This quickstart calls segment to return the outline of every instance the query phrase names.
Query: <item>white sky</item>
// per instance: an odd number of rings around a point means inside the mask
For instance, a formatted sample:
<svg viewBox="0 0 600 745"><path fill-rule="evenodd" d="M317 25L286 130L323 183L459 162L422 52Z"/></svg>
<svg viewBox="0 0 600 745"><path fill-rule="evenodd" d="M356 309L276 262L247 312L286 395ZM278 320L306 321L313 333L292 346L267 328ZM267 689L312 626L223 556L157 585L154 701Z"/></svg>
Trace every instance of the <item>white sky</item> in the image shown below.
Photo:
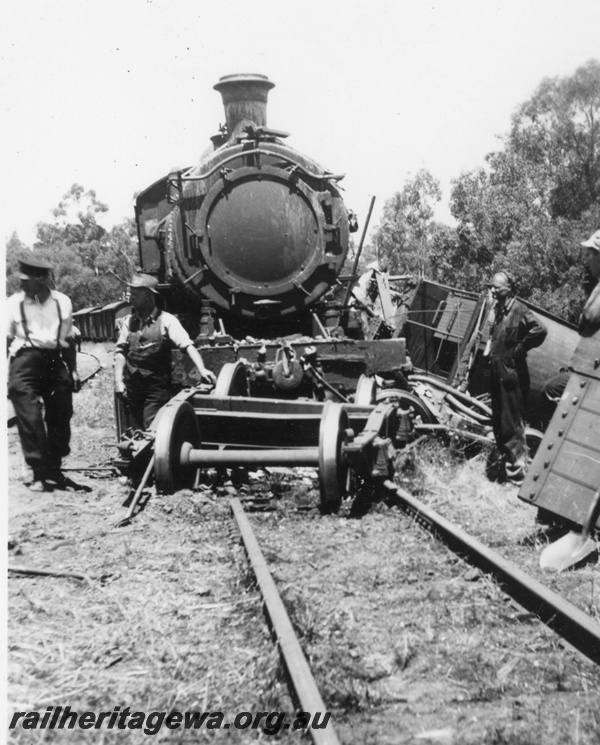
<svg viewBox="0 0 600 745"><path fill-rule="evenodd" d="M211 88L222 75L245 72L266 74L276 85L269 97L268 125L291 132L288 142L334 172L343 172L347 205L358 213L361 229L372 194L378 198L370 228L377 224L385 200L402 187L406 178L424 166L441 181L445 199L439 217L448 218L449 180L484 163L484 156L498 146L497 136L507 132L514 109L529 98L544 77L570 75L590 58L600 58L600 0L369 0L217 0L5 0L0 7L2 134L4 154L0 218L0 237L7 240L15 229L23 242L32 245L36 222L51 220L51 210L75 181L92 190L110 207L107 226L133 215L133 195L175 167L193 165L224 118L220 95Z"/></svg>

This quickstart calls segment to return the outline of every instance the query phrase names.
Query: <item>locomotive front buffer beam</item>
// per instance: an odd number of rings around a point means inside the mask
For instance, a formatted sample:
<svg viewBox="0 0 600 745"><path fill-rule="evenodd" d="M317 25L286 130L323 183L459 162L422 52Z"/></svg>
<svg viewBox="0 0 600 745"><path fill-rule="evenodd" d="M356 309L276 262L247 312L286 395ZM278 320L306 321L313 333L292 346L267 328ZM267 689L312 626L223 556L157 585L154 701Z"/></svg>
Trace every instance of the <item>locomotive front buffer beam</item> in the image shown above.
<svg viewBox="0 0 600 745"><path fill-rule="evenodd" d="M317 467L322 510L328 512L336 511L341 506L342 500L360 485L373 488L393 476L396 437L403 415L395 402L383 402L376 405L341 404L332 402L274 400L236 396L204 395L193 389L182 391L161 409L152 426L154 441L154 477L157 491L168 494L183 488L193 488L199 469L214 468Z"/></svg>

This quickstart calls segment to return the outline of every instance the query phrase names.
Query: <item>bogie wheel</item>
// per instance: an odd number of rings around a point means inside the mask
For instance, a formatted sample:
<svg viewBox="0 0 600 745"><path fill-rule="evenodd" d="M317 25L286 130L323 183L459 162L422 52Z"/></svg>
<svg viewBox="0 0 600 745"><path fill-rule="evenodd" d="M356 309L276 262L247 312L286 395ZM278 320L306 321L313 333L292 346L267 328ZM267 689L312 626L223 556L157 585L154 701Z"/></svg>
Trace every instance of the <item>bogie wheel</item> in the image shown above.
<svg viewBox="0 0 600 745"><path fill-rule="evenodd" d="M319 444L319 483L322 509L327 512L337 511L347 493L348 477L348 467L344 459L343 446L347 438L346 431L349 426L348 416L343 404L327 401L324 406L320 425Z"/></svg>
<svg viewBox="0 0 600 745"><path fill-rule="evenodd" d="M243 396L245 397L249 395L249 390L246 367L239 359L237 362L229 362L224 364L218 376L215 388L213 394L217 396Z"/></svg>
<svg viewBox="0 0 600 745"><path fill-rule="evenodd" d="M377 393L377 384L374 378L362 374L358 380L354 399L354 403L360 406L366 406L375 405Z"/></svg>
<svg viewBox="0 0 600 745"><path fill-rule="evenodd" d="M413 411L414 418L420 417L422 424L433 424L437 421L435 416L425 404L415 395L407 391L399 389L384 389L378 393L376 399L376 403L398 401L400 409Z"/></svg>
<svg viewBox="0 0 600 745"><path fill-rule="evenodd" d="M158 420L156 424L156 433L154 445L154 455L155 459L154 472L156 488L159 493L171 494L180 489L193 487L196 470L189 466L181 466L181 452L183 444L190 443L195 450L200 447L201 442L200 429L194 408L188 401L177 401L165 405L160 411Z"/></svg>

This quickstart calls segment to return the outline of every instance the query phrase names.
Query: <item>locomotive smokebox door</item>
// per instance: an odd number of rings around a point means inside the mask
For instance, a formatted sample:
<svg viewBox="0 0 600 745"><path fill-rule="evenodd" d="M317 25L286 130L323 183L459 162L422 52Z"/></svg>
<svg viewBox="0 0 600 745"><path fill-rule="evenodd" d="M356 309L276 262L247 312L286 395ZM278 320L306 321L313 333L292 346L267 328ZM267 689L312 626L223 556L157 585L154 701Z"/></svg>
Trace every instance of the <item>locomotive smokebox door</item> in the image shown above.
<svg viewBox="0 0 600 745"><path fill-rule="evenodd" d="M318 194L299 181L292 190L289 174L277 168L265 166L260 168L248 167L238 169L226 183L217 182L206 196L198 216L198 224L206 227L205 238L200 247L203 262L226 287L236 287L236 304L252 308L257 299L270 298L280 301L279 313L309 304L328 289L332 277L322 275L321 265L329 263L325 260L325 217Z"/></svg>

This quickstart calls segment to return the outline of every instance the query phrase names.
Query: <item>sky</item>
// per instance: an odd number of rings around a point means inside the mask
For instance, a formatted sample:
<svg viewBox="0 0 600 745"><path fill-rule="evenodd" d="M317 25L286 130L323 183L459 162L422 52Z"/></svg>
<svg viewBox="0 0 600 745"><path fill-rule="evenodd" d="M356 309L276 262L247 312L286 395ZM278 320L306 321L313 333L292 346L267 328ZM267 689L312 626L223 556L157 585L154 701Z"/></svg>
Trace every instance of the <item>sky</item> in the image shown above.
<svg viewBox="0 0 600 745"><path fill-rule="evenodd" d="M588 60L600 57L600 0L435 0L251 0L4 0L0 7L0 88L2 112L0 130L4 166L0 200L0 234L5 241L15 232L28 246L34 244L36 223L53 220L51 212L74 182L94 191L111 208L103 220L106 227L133 216L133 195L177 167L194 165L224 119L221 97L212 87L223 75L239 73L266 74L276 87L269 93L268 126L290 132L288 143L333 172L347 174L342 183L347 206L357 212L361 232L372 196L377 197L368 233L378 225L384 203L423 167L440 181L443 195L437 217L448 222L451 179L484 164L486 154L500 147L516 108L530 98L544 77L567 77Z"/></svg>

